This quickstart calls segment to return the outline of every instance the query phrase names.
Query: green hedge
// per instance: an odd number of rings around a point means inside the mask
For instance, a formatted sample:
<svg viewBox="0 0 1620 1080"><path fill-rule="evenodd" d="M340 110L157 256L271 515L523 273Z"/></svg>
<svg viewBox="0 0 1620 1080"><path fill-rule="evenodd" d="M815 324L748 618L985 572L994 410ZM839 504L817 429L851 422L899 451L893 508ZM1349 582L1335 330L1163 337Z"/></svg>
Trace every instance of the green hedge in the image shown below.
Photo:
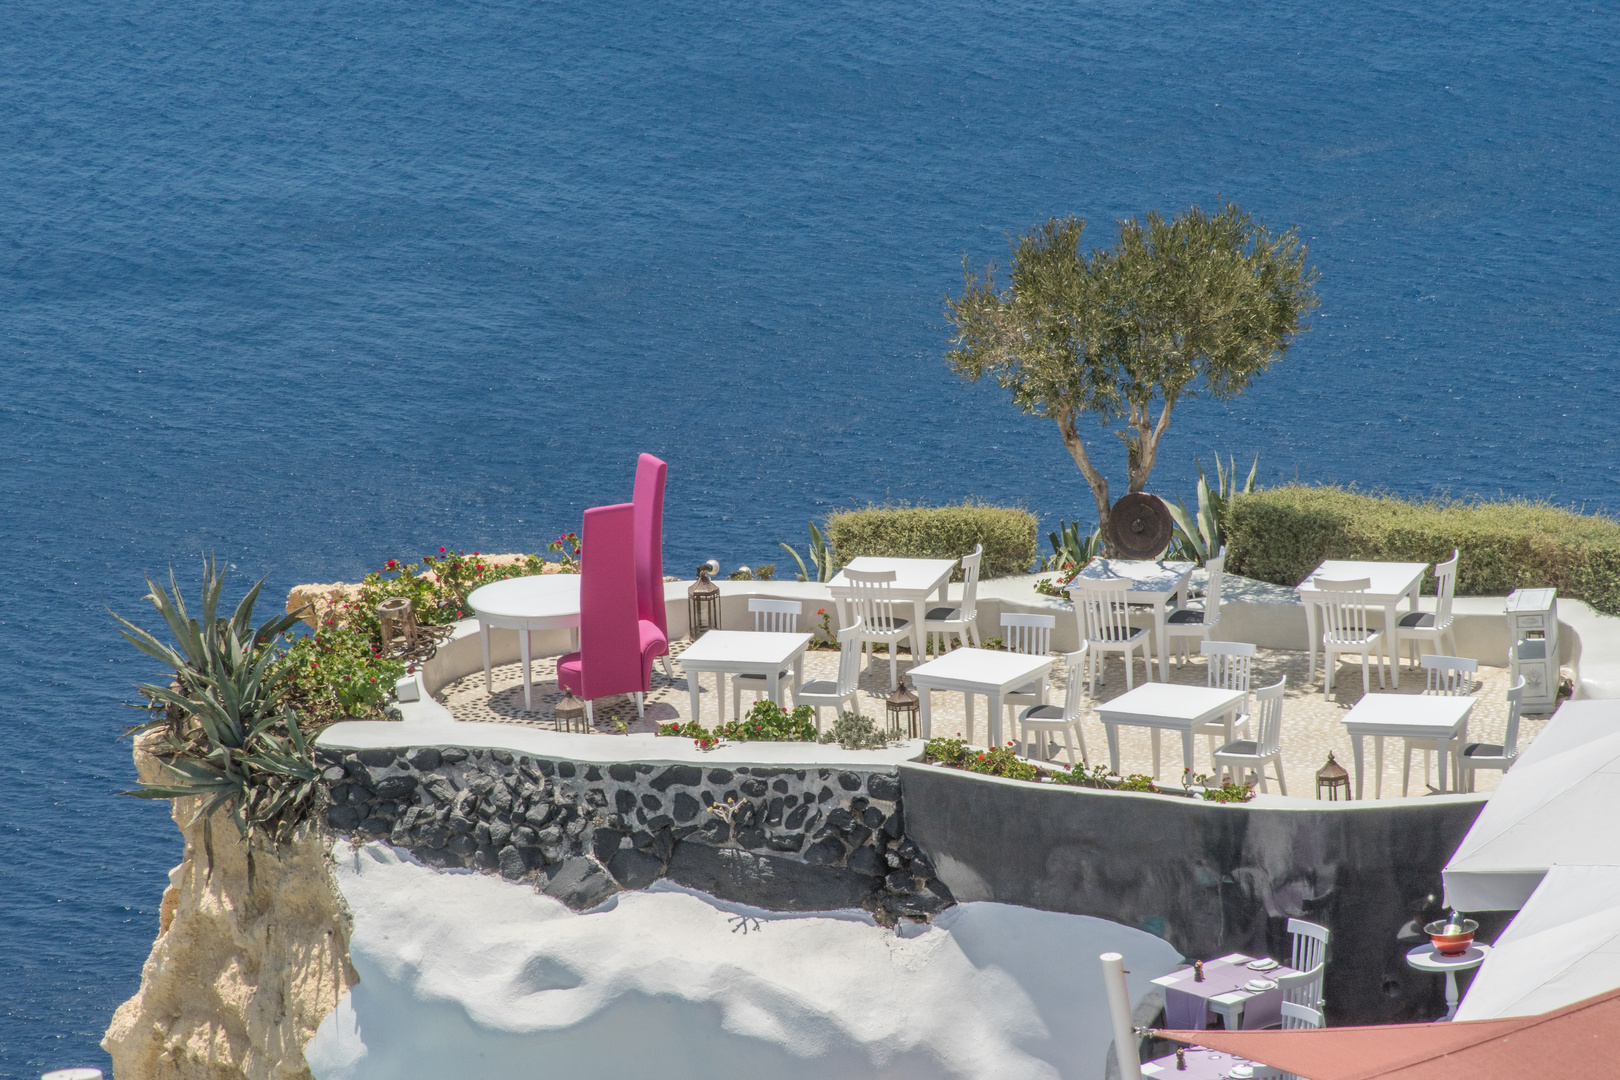
<svg viewBox="0 0 1620 1080"><path fill-rule="evenodd" d="M1027 573L1035 559L1037 542L1037 518L1025 509L966 502L956 505L936 507L874 507L833 513L827 520L827 537L840 567L858 556L929 558L957 558L972 553L978 543L985 547L980 572L986 578Z"/></svg>
<svg viewBox="0 0 1620 1080"><path fill-rule="evenodd" d="M1620 615L1620 523L1608 517L1578 514L1546 503L1522 500L1493 502L1410 501L1330 486L1287 485L1234 497L1226 526L1229 549L1228 569L1242 575L1282 585L1297 585L1326 558L1438 563L1460 550L1457 595L1503 595L1522 587L1556 587L1561 596L1584 601L1600 612ZM1433 592L1432 576L1424 589Z"/></svg>

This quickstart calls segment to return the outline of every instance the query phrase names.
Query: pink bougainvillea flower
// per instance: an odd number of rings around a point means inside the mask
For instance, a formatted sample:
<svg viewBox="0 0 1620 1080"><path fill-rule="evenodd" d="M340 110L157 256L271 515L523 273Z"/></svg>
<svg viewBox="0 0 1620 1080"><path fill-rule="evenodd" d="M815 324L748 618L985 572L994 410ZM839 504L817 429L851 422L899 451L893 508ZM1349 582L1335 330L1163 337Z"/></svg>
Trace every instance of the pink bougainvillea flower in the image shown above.
<svg viewBox="0 0 1620 1080"><path fill-rule="evenodd" d="M444 546L440 546L438 551L442 554L446 552L446 548Z"/></svg>

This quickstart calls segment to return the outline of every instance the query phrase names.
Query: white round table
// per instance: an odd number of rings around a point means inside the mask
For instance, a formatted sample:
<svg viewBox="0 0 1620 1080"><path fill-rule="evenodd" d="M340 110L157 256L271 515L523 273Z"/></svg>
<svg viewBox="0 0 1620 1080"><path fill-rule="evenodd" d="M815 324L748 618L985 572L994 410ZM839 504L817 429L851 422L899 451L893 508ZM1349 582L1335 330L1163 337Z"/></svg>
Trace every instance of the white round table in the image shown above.
<svg viewBox="0 0 1620 1080"><path fill-rule="evenodd" d="M1406 957L1407 963L1416 970L1434 973L1444 973L1446 977L1446 998L1448 1010L1444 1020L1453 1020L1458 1008L1459 994L1456 979L1457 972L1476 969L1485 961L1491 950L1491 945L1475 942L1464 952L1455 956L1443 956L1430 944L1421 945L1409 951Z"/></svg>
<svg viewBox="0 0 1620 1080"><path fill-rule="evenodd" d="M489 634L491 628L513 629L519 631L523 674L525 709L532 709L531 654L529 631L568 627L577 629L580 622L580 576L576 574L549 574L512 578L478 588L467 598L478 620L482 642L486 692L492 692Z"/></svg>

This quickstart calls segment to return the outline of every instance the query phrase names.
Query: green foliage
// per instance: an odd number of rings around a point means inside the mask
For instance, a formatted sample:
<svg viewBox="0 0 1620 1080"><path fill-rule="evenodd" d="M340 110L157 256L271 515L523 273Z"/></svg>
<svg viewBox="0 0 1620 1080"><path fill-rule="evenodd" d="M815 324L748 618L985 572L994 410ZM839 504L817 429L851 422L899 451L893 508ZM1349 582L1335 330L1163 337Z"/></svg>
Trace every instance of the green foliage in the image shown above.
<svg viewBox="0 0 1620 1080"><path fill-rule="evenodd" d="M969 754L962 766L968 771L1026 781L1036 781L1040 775L1039 769L1013 752L1010 744Z"/></svg>
<svg viewBox="0 0 1620 1080"><path fill-rule="evenodd" d="M924 743L923 761L958 766L963 766L969 752L966 742L960 739L944 738L933 738Z"/></svg>
<svg viewBox="0 0 1620 1080"><path fill-rule="evenodd" d="M820 735L820 742L824 744L836 743L845 750L885 749L893 742L886 728L866 716L843 711L830 729Z"/></svg>
<svg viewBox="0 0 1620 1080"><path fill-rule="evenodd" d="M547 545L547 550L559 554L560 573L580 573L580 560L582 553L582 544L577 534L569 531Z"/></svg>
<svg viewBox="0 0 1620 1080"><path fill-rule="evenodd" d="M1196 512L1189 511L1178 496L1175 507L1168 508L1176 525L1173 546L1174 558L1195 561L1202 565L1219 553L1224 541L1224 528L1232 498L1241 491L1236 486L1235 462L1230 459L1224 468L1217 453L1215 459L1218 481L1215 488L1211 488L1200 462L1195 462L1199 472ZM1241 493L1253 493L1258 464L1257 452Z"/></svg>
<svg viewBox="0 0 1620 1080"><path fill-rule="evenodd" d="M422 557L423 570L437 579L438 590L434 599L439 611L446 612L452 609L459 612L471 611L467 598L474 590L485 585L515 577L542 574L544 562L539 555L526 555L521 563L498 566L490 564L477 552L468 555L460 551L449 553L442 547L438 556L430 555Z"/></svg>
<svg viewBox="0 0 1620 1080"><path fill-rule="evenodd" d="M1202 793L1202 798L1206 801L1221 803L1238 803L1247 802L1253 799L1255 793L1252 786L1241 784L1231 781L1226 781L1220 787L1206 788Z"/></svg>
<svg viewBox="0 0 1620 1080"><path fill-rule="evenodd" d="M1066 578L1085 566L1102 552L1103 540L1100 529L1095 528L1087 535L1081 536L1079 523L1060 520L1060 532L1048 533L1048 540L1053 552L1041 560L1040 570L1059 570Z"/></svg>
<svg viewBox="0 0 1620 1080"><path fill-rule="evenodd" d="M1122 779L1116 786L1116 790L1156 793L1158 789L1151 778L1143 774L1130 774Z"/></svg>
<svg viewBox="0 0 1620 1080"><path fill-rule="evenodd" d="M275 665L284 674L287 703L298 711L310 726L319 727L346 718L375 714L394 689L395 682L407 672L404 661L382 657L370 637L335 618L327 618L312 636L282 638L287 647Z"/></svg>
<svg viewBox="0 0 1620 1080"><path fill-rule="evenodd" d="M728 575L729 580L739 581L744 580L751 580L770 581L774 576L775 564L765 564L754 568L742 567Z"/></svg>
<svg viewBox="0 0 1620 1080"><path fill-rule="evenodd" d="M727 722L717 733L723 738L733 741L798 741L815 742L818 736L813 720L813 709L807 705L798 706L789 714L774 702L765 699L756 703L745 718Z"/></svg>
<svg viewBox="0 0 1620 1080"><path fill-rule="evenodd" d="M211 847L211 823L214 812L228 809L244 838L267 834L276 843L290 835L313 807L318 777L311 748L295 712L285 705L287 668L278 664L274 643L297 621L300 612L275 617L254 628L251 615L264 580L252 586L229 618L218 615L224 578L211 558L204 565L201 619L191 617L172 572L168 591L148 577L149 598L176 641L174 647L114 613L124 637L138 649L174 671L171 685L141 684L138 689L162 716L131 730L157 732L161 738L154 749L170 779L123 794L152 799L202 797L191 821L204 820L205 843Z"/></svg>
<svg viewBox="0 0 1620 1080"><path fill-rule="evenodd" d="M1022 412L1054 421L1067 448L1092 489L1105 535L1111 503L1108 481L1089 456L1079 425L1087 417L1124 442L1129 492L1143 491L1174 408L1183 397L1232 398L1284 354L1318 300L1313 288L1318 275L1305 265L1306 251L1294 229L1276 236L1230 202L1213 215L1194 207L1167 222L1158 213L1120 223L1116 246L1082 255L1079 244L1085 223L1078 218L1052 219L1012 242L1009 286L999 290L993 264L978 275L965 261L963 294L947 298L947 316L954 331L947 362L964 380L995 379Z"/></svg>
<svg viewBox="0 0 1620 1080"><path fill-rule="evenodd" d="M689 720L682 724L672 723L661 725L657 728L657 735L661 736L699 739L709 735L709 732L694 720Z"/></svg>
<svg viewBox="0 0 1620 1080"><path fill-rule="evenodd" d="M1229 571L1277 584L1296 586L1326 558L1437 563L1449 559L1454 549L1461 551L1456 588L1458 595L1503 595L1518 588L1555 587L1563 597L1583 600L1602 613L1620 614L1620 522L1605 516L1583 515L1541 501L1411 501L1337 487L1291 484L1234 497L1228 516Z"/></svg>
<svg viewBox="0 0 1620 1080"><path fill-rule="evenodd" d="M1113 785L1108 782L1108 768L1099 764L1089 769L1083 760L1071 770L1061 770L1053 772L1050 778L1054 783L1071 786L1077 786L1101 789L1112 789Z"/></svg>
<svg viewBox="0 0 1620 1080"><path fill-rule="evenodd" d="M809 545L809 552L812 562L816 568L816 576L813 580L820 582L830 581L837 571L832 554L821 532L813 521L809 525L810 540ZM797 580L804 581L811 580L807 567L794 548L783 542L778 544L793 558L798 567Z"/></svg>
<svg viewBox="0 0 1620 1080"><path fill-rule="evenodd" d="M896 505L835 512L828 517L827 531L840 566L859 556L954 559L973 552L976 545L983 544L980 576L989 578L1026 573L1036 557L1037 523L1035 516L1022 508L992 506L974 501L939 507Z"/></svg>

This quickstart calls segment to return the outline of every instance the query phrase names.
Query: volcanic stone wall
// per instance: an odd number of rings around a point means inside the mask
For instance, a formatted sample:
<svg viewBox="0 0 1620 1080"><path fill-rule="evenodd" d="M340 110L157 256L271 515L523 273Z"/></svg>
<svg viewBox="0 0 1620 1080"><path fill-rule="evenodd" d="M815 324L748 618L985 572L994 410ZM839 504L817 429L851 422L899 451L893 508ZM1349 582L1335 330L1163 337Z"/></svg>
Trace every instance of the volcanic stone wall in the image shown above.
<svg viewBox="0 0 1620 1080"><path fill-rule="evenodd" d="M906 835L898 771L750 766L705 769L691 764L620 763L601 765L523 756L499 749L423 748L317 751L330 799L326 820L334 830L363 839L382 839L435 867L465 867L528 882L579 910L592 907L619 889L640 889L663 877L726 899L774 910L825 910L861 906L886 923L905 917L923 920L954 901L927 855Z"/></svg>

